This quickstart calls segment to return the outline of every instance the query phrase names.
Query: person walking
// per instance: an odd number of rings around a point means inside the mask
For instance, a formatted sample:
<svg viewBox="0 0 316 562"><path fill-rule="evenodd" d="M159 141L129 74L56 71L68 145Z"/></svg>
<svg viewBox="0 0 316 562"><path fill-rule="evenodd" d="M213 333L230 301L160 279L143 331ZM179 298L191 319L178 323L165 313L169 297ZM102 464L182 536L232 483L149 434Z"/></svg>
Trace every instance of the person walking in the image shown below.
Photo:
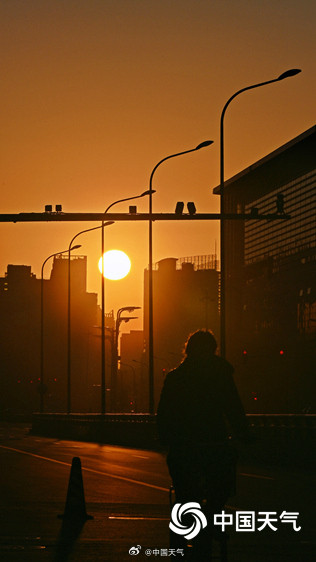
<svg viewBox="0 0 316 562"><path fill-rule="evenodd" d="M235 493L235 479L237 455L230 442L230 433L237 439L245 440L249 439L247 420L233 377L233 367L228 361L216 355L217 343L213 333L208 330L199 330L189 336L185 346L185 358L179 366L167 374L161 394L157 412L158 431L161 441L168 449L167 462L175 493L176 503L199 502L204 501L204 511L208 521L208 527L202 531L196 539L196 559L201 562L209 556L211 537L214 532L212 523L214 513L220 513L229 497ZM183 538L171 533L171 544L178 546L183 544Z"/></svg>

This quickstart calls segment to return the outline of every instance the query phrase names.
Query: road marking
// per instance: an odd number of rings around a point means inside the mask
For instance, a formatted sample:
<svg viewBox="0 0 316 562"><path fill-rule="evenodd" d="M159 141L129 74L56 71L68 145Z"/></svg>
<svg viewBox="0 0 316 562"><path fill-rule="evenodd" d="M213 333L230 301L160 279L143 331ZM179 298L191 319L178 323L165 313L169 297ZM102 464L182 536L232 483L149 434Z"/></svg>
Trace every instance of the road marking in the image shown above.
<svg viewBox="0 0 316 562"><path fill-rule="evenodd" d="M266 476L253 474L244 473L239 473L240 476L250 477L259 479L274 480L274 479L275 478Z"/></svg>
<svg viewBox="0 0 316 562"><path fill-rule="evenodd" d="M169 488L166 488L144 482L113 474L85 467L82 467L82 470L96 474L112 478L130 483L135 484L165 492L169 493ZM2 445L0 445L0 448L29 456L43 460L56 463L64 466L71 467L71 463L69 463L31 453L26 451L13 448ZM274 480L272 477L263 476L259 475L244 473L239 473L240 476L252 477L261 479ZM144 458L149 458L147 457L141 457Z"/></svg>
<svg viewBox="0 0 316 562"><path fill-rule="evenodd" d="M6 550L4 551L17 550L42 550L46 549L46 546L42 546L26 545L28 546L22 545L0 545L0 549L1 551Z"/></svg>
<svg viewBox="0 0 316 562"><path fill-rule="evenodd" d="M169 494L169 488L165 488L144 482L113 474L85 467L82 467L82 470L96 474L109 477L127 482L129 483L136 484L154 489L161 491L168 492ZM29 456L43 460L56 463L64 466L71 467L71 463L61 461L47 457L42 456L22 450L17 449L1 445L0 444L0 448Z"/></svg>

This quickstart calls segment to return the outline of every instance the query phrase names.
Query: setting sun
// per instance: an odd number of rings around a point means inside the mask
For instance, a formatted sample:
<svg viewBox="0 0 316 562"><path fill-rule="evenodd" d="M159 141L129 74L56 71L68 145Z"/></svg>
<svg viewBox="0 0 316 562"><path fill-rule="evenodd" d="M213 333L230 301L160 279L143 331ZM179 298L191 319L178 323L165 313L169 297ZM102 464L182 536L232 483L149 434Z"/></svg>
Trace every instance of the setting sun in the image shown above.
<svg viewBox="0 0 316 562"><path fill-rule="evenodd" d="M129 272L131 268L131 262L127 254L122 251L118 250L110 250L105 252L103 256L104 272L104 277L111 280L118 280L124 278ZM102 257L101 257L98 264L99 269L102 274Z"/></svg>

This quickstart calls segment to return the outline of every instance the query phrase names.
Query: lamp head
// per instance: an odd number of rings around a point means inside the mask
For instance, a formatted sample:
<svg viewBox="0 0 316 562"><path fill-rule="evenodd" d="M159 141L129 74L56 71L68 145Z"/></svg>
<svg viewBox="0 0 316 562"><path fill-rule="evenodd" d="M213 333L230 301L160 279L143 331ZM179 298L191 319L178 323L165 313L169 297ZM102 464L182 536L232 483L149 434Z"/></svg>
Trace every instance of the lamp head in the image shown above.
<svg viewBox="0 0 316 562"><path fill-rule="evenodd" d="M301 72L301 69L291 69L287 71L286 71L280 75L277 79L278 80L282 80L286 78L294 76Z"/></svg>
<svg viewBox="0 0 316 562"><path fill-rule="evenodd" d="M73 246L69 249L74 250L81 248L83 246L81 245L77 245Z"/></svg>
<svg viewBox="0 0 316 562"><path fill-rule="evenodd" d="M152 194L156 192L156 190L147 190L143 192L139 197L141 197L146 196Z"/></svg>
<svg viewBox="0 0 316 562"><path fill-rule="evenodd" d="M132 317L120 317L120 319L118 319L122 322L126 322L125 323L129 322L129 321L134 319L138 319L139 318L134 316Z"/></svg>
<svg viewBox="0 0 316 562"><path fill-rule="evenodd" d="M199 144L195 149L196 150L198 150L204 147L206 147L212 144L213 144L214 141L210 140L206 140L208 141L205 141Z"/></svg>

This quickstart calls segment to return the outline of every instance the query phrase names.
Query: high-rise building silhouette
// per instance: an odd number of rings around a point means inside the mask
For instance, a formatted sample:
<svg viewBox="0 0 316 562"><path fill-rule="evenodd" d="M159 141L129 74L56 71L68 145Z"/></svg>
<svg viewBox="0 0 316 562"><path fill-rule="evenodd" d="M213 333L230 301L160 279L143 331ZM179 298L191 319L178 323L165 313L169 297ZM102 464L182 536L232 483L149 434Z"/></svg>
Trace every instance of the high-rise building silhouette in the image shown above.
<svg viewBox="0 0 316 562"><path fill-rule="evenodd" d="M198 329L208 328L212 330L217 338L219 330L219 274L217 270L217 261L214 255L183 258L166 258L159 261L153 269L153 313L154 335L154 365L155 379L154 386L155 406L157 404L166 372L178 365L183 357L183 348L188 335ZM148 365L148 270L144 271L144 363Z"/></svg>
<svg viewBox="0 0 316 562"><path fill-rule="evenodd" d="M315 410L316 325L316 126L305 132L225 182L224 193L226 210L233 213L248 212L289 214L291 219L274 221L244 220L225 221L227 282L226 287L226 323L227 357L235 366L243 399L248 411L286 413L310 412ZM220 193L217 186L214 193Z"/></svg>
<svg viewBox="0 0 316 562"><path fill-rule="evenodd" d="M31 266L19 265L8 265L6 274L0 281L0 340L1 374L0 381L1 411L24 412L31 412L39 409L41 298L41 282L31 271ZM97 294L87 292L86 287L87 258L83 256L71 256L71 351L72 401L73 411L100 411L100 312L97 302ZM43 279L43 332L44 382L46 390L44 397L45 411L65 411L67 394L67 348L68 290L68 256L59 255L54 258L50 279Z"/></svg>

